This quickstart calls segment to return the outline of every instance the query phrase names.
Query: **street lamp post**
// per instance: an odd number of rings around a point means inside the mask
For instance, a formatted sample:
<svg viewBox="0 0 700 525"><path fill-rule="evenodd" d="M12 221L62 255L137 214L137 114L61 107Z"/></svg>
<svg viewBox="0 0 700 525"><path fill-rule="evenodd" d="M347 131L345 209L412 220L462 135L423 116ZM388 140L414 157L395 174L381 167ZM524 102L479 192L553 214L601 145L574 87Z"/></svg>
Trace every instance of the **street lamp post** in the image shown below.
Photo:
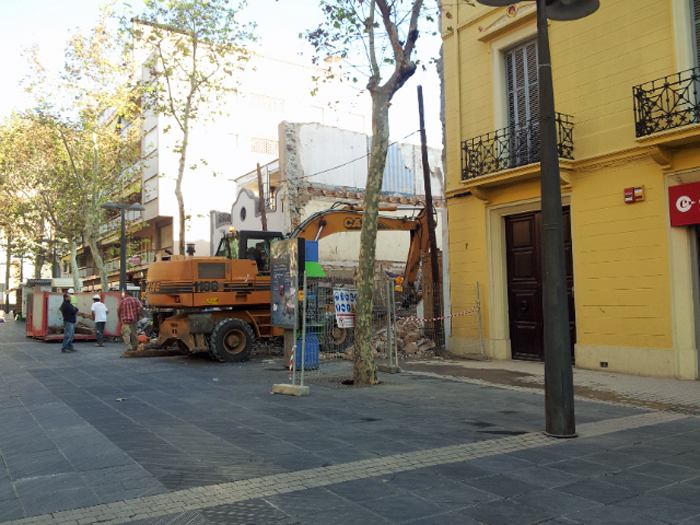
<svg viewBox="0 0 700 525"><path fill-rule="evenodd" d="M59 269L56 252L56 242L62 242L55 239L41 239L41 242L51 243L51 277L60 277Z"/></svg>
<svg viewBox="0 0 700 525"><path fill-rule="evenodd" d="M126 291L126 241L125 218L125 211L144 211L145 209L140 203L134 203L129 205L125 204L118 204L108 201L100 207L104 209L119 209L121 217L120 259L120 291L122 292Z"/></svg>
<svg viewBox="0 0 700 525"><path fill-rule="evenodd" d="M543 299L544 334L546 434L558 437L576 437L573 392L573 376L570 352L569 314L567 293L562 206L554 102L547 19L564 21L580 19L595 12L599 6L599 0L536 0L537 20L539 111L541 182ZM481 4L491 6L505 6L516 3L521 0L476 0Z"/></svg>

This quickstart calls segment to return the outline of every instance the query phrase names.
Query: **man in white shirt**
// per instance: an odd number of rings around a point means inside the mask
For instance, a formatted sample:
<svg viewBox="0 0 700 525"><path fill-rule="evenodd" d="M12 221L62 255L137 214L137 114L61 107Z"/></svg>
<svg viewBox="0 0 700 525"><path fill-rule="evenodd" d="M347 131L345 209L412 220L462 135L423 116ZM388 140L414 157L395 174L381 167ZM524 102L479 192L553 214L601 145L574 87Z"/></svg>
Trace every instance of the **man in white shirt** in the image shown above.
<svg viewBox="0 0 700 525"><path fill-rule="evenodd" d="M105 325L106 325L108 310L105 304L101 302L101 298L99 294L95 294L93 297L93 303L91 307L92 313L92 317L95 322L96 330L96 341L95 346L99 347L103 347L103 333Z"/></svg>

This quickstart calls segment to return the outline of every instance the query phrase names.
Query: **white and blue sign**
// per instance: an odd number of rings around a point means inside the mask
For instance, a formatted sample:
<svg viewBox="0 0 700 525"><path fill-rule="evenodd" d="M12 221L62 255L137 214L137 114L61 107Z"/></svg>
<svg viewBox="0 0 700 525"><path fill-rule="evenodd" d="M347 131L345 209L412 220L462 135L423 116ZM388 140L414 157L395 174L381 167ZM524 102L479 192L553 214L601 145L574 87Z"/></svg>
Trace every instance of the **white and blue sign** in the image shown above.
<svg viewBox="0 0 700 525"><path fill-rule="evenodd" d="M334 289L334 300L337 326L340 328L350 328L354 327L354 323L357 300L357 289Z"/></svg>

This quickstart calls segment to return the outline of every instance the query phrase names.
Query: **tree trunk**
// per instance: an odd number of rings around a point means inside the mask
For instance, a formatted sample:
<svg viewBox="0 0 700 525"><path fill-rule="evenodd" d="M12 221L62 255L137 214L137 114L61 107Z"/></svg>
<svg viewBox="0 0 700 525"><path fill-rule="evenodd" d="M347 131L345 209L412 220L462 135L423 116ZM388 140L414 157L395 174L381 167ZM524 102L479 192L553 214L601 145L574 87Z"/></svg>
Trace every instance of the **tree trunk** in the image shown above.
<svg viewBox="0 0 700 525"><path fill-rule="evenodd" d="M100 275L101 287L101 291L107 291L109 288L107 272L104 263L103 259L100 253L98 245L94 235L86 231L85 236L88 244L91 250L93 259Z"/></svg>
<svg viewBox="0 0 700 525"><path fill-rule="evenodd" d="M43 267L46 261L46 257L38 253L35 258L34 265L34 274L33 278L40 279ZM52 278L53 276L53 267L52 269Z"/></svg>
<svg viewBox="0 0 700 525"><path fill-rule="evenodd" d="M79 276L79 270L77 262L77 246L75 241L71 238L70 244L70 248L71 256L70 254L71 272L72 276L74 285L73 287L76 293L81 292L82 290L82 284L81 280Z"/></svg>
<svg viewBox="0 0 700 525"><path fill-rule="evenodd" d="M354 384L359 385L377 384L376 370L372 350L372 319L378 210L388 146L389 133L388 114L390 97L382 90L372 90L372 111L373 135L364 200L364 207L361 232L361 245L359 257L358 298L355 332L354 363Z"/></svg>
<svg viewBox="0 0 700 525"><path fill-rule="evenodd" d="M178 204L179 216L179 231L178 254L183 256L186 252L186 242L185 238L186 232L186 218L184 198L182 192L182 184L186 163L186 157L189 133L187 126L187 119L185 119L185 128L183 131L183 141L181 145L177 179L175 191Z"/></svg>

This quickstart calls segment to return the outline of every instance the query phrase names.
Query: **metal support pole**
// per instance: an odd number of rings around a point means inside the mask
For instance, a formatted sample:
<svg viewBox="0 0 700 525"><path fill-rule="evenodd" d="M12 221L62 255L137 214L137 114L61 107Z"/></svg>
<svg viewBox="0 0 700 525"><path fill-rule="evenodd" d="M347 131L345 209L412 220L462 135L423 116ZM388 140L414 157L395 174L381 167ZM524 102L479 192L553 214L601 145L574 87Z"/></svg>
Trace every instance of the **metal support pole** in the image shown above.
<svg viewBox="0 0 700 525"><path fill-rule="evenodd" d="M538 69L541 155L542 250L545 378L546 433L558 437L576 437L573 391L573 376L570 351L569 313L567 292L561 192L552 78L546 9L546 0L537 0Z"/></svg>
<svg viewBox="0 0 700 525"><path fill-rule="evenodd" d="M397 318L396 309L395 286L395 281L392 281L392 285L390 293L391 301L391 305L392 325L395 332L393 339L393 346L392 350L394 354L394 361L397 368L399 367L398 356L398 333Z"/></svg>
<svg viewBox="0 0 700 525"><path fill-rule="evenodd" d="M52 255L52 278L56 278L60 277L60 269L59 264L57 260L57 255L56 244L54 240L53 244Z"/></svg>
<svg viewBox="0 0 700 525"><path fill-rule="evenodd" d="M120 291L122 292L126 291L126 241L125 218L125 210L123 206L120 210L121 216L121 229L120 252Z"/></svg>
<svg viewBox="0 0 700 525"><path fill-rule="evenodd" d="M292 332L293 336L292 357L291 361L292 373L292 385L296 385L296 370L297 352L301 351L297 346L298 318L299 303L298 300L299 295L298 292L298 287L294 292L296 296L294 298L295 304L294 313L293 330ZM299 279L296 273L294 278L296 283L297 288Z"/></svg>
<svg viewBox="0 0 700 525"><path fill-rule="evenodd" d="M300 353L301 361L301 365L300 386L303 387L304 385L305 358L306 340L306 331L307 317L306 313L307 299L307 276L305 271L303 274L303 291L302 312L302 316L301 355Z"/></svg>
<svg viewBox="0 0 700 525"><path fill-rule="evenodd" d="M482 329L482 315L481 311L480 292L480 287L479 282L476 283L477 297L477 302L478 306L477 307L478 319L479 331L480 351L481 355L484 355L484 347Z"/></svg>
<svg viewBox="0 0 700 525"><path fill-rule="evenodd" d="M386 308L386 318L387 322L386 335L386 348L389 368L393 365L393 354L392 331L392 321L390 299L390 291L392 287L392 281L386 281L386 300L385 304Z"/></svg>

